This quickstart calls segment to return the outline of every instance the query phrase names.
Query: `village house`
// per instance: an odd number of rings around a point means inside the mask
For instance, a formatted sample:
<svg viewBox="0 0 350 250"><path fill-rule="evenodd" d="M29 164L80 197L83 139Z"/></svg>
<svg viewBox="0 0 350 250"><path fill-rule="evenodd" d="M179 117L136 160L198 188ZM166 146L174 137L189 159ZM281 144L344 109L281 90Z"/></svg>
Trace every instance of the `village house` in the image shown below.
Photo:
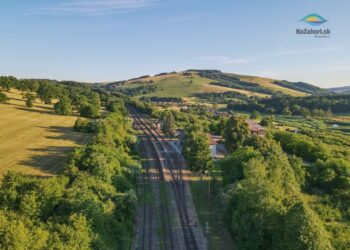
<svg viewBox="0 0 350 250"><path fill-rule="evenodd" d="M212 156L214 160L223 159L224 157L228 152L224 144L224 140L223 136L217 135L210 135L209 142L209 146L211 153ZM251 135L260 136L265 136L266 134L265 128L261 126L261 125L254 121L247 119L246 121L249 127L250 132L251 130ZM185 134L183 130L177 130L176 134L177 140L172 141L173 144L181 151L182 151L184 141L185 137ZM157 127L161 127L157 123Z"/></svg>
<svg viewBox="0 0 350 250"><path fill-rule="evenodd" d="M266 135L266 131L265 131L264 127L261 126L261 125L254 121L247 119L246 122L247 122L252 135L260 136L264 136Z"/></svg>
<svg viewBox="0 0 350 250"><path fill-rule="evenodd" d="M223 159L227 151L223 143L224 138L221 136L215 135L211 135L210 138L209 142L209 146L212 156L213 159L215 160L219 159Z"/></svg>

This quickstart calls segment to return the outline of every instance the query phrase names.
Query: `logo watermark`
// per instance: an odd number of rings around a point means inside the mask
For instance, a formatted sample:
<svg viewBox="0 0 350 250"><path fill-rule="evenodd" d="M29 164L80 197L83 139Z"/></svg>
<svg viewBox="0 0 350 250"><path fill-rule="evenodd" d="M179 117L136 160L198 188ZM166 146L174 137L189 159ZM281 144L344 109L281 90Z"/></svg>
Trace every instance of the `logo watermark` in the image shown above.
<svg viewBox="0 0 350 250"><path fill-rule="evenodd" d="M327 28L324 29L320 28L319 29L313 28L297 28L296 30L296 34L299 35L312 35L316 38L330 38L331 32L331 30ZM327 22L329 21L317 14L310 14L298 21L308 24L310 26L314 26L314 27L322 25Z"/></svg>

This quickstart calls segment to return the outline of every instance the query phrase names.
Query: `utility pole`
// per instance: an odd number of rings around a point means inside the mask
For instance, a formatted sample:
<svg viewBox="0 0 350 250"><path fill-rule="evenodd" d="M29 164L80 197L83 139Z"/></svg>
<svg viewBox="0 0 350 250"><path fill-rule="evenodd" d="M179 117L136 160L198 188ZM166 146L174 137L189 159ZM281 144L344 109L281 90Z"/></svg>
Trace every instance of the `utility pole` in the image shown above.
<svg viewBox="0 0 350 250"><path fill-rule="evenodd" d="M208 194L212 193L211 192L211 179L210 172L211 171L207 170L205 172L208 176L209 180L208 181Z"/></svg>

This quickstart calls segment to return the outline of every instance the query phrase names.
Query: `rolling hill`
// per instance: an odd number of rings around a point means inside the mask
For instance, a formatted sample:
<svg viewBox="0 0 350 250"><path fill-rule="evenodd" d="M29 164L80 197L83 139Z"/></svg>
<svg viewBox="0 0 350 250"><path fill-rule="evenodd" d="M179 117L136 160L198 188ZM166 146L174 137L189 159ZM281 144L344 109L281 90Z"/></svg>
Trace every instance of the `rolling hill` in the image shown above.
<svg viewBox="0 0 350 250"><path fill-rule="evenodd" d="M104 87L110 90L134 96L157 97L162 98L166 97L177 98L181 98L186 101L197 101L196 94L201 93L213 93L236 92L248 96L254 96L264 98L278 94L282 94L294 96L306 96L312 94L318 94L328 92L320 88L306 83L300 82L296 83L255 76L249 76L222 72L217 70L188 70L180 72L163 73L153 76L148 75L137 78L106 84Z"/></svg>
<svg viewBox="0 0 350 250"><path fill-rule="evenodd" d="M329 88L328 91L333 92L339 94L350 94L350 86L345 86L345 87Z"/></svg>

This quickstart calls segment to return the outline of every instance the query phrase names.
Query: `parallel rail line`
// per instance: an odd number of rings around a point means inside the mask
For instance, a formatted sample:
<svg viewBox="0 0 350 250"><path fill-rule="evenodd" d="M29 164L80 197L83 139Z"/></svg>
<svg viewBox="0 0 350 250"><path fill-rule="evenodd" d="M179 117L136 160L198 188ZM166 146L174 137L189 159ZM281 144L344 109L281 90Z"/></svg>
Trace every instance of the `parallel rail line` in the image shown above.
<svg viewBox="0 0 350 250"><path fill-rule="evenodd" d="M167 249L176 249L170 221L171 221L170 213L168 203L166 202L161 202L161 207L160 211L161 213L161 218L163 230L168 232L170 246L168 247L165 240L164 248ZM153 155L154 159L158 159L160 161L155 151L157 150L153 143L152 144L151 138L152 136L149 131L143 120L136 114L134 114L134 118L138 121L140 128L143 129L147 137L149 144L154 148ZM163 170L159 163L158 165L157 163L157 167L156 169L158 173L157 178L158 178L163 182L165 181L164 176ZM149 249L152 249L152 241L150 241L149 244ZM142 244L145 242L145 234L143 234ZM149 173L148 174L147 178L150 178ZM161 187L159 187L160 193L161 191ZM149 221L150 225L153 221ZM142 245L142 249L145 249L143 245ZM165 220L169 222L166 224ZM143 226L144 228L145 226L145 222Z"/></svg>
<svg viewBox="0 0 350 250"><path fill-rule="evenodd" d="M182 169L182 164L178 157L169 157L170 160L166 159L169 163L169 170L172 179L171 183L175 196L177 208L179 213L181 226L183 233L184 238L187 249L199 249L198 246L195 235L193 231L187 207ZM146 122L140 115L136 114L135 116L143 128L147 130L146 134L155 140L164 153L166 148L170 151L174 148L170 145L161 134L153 130L150 122ZM162 170L161 171L162 178L164 181L164 174ZM180 170L175 166L181 166ZM176 177L174 171L177 170ZM164 142L165 146L161 143ZM157 150L157 148L154 149Z"/></svg>

